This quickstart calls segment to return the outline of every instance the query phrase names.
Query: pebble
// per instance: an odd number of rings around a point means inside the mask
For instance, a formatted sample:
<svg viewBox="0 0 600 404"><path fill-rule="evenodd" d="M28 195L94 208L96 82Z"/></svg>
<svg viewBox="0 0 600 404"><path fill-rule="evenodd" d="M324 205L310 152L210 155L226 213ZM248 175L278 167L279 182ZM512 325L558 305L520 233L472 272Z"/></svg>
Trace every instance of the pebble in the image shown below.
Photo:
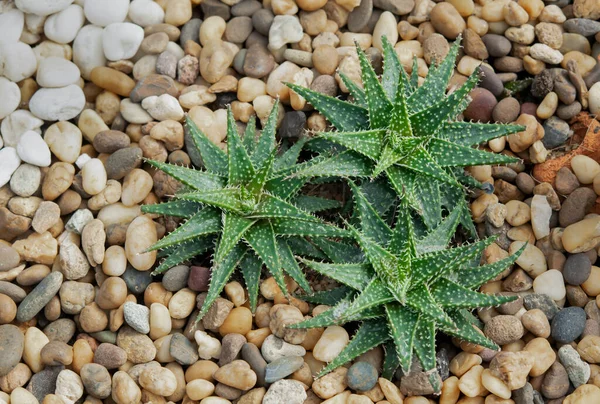
<svg viewBox="0 0 600 404"><path fill-rule="evenodd" d="M434 6L430 13L431 22L437 32L441 33L443 35L448 39L455 39L459 34L463 32L466 27L464 20L453 5L449 3L439 3Z"/></svg>
<svg viewBox="0 0 600 404"><path fill-rule="evenodd" d="M171 120L179 121L183 119L184 113L182 108L176 98L168 94L163 94L159 96L150 96L143 99L142 106L153 118L160 121Z"/></svg>
<svg viewBox="0 0 600 404"><path fill-rule="evenodd" d="M37 68L37 61L34 53L32 49L29 45L22 42L0 42L0 51L3 55L3 67L2 74L8 79L16 83L32 76L35 72Z"/></svg>
<svg viewBox="0 0 600 404"><path fill-rule="evenodd" d="M600 82L597 82L590 88L588 93L589 107L590 113L595 114L600 114Z"/></svg>
<svg viewBox="0 0 600 404"><path fill-rule="evenodd" d="M528 294L523 297L523 301L524 307L528 310L536 309L540 309L546 316L548 320L552 320L559 310L558 306L556 304L549 296L541 294Z"/></svg>
<svg viewBox="0 0 600 404"><path fill-rule="evenodd" d="M274 17L268 33L269 39L269 47L272 49L279 49L289 43L297 43L303 38L303 29L297 17L290 15L278 15Z"/></svg>
<svg viewBox="0 0 600 404"><path fill-rule="evenodd" d="M566 395L569 389L569 377L563 365L557 360L551 367L545 375L541 389L542 394L546 397L552 399L562 397Z"/></svg>
<svg viewBox="0 0 600 404"><path fill-rule="evenodd" d="M19 157L15 148L10 147L6 147L0 150L0 186L3 186L9 182L13 173L17 170L21 162Z"/></svg>
<svg viewBox="0 0 600 404"><path fill-rule="evenodd" d="M154 359L157 351L151 339L147 336L139 333L128 327L123 327L118 331L116 344L127 353L127 359L135 364L148 362Z"/></svg>
<svg viewBox="0 0 600 404"><path fill-rule="evenodd" d="M36 80L39 85L43 87L63 87L72 84L77 84L80 77L80 72L78 67L73 63L60 57L49 57L41 60L37 69Z"/></svg>
<svg viewBox="0 0 600 404"><path fill-rule="evenodd" d="M129 8L128 17L136 24L142 27L146 27L162 23L164 20L165 13L162 7L157 3L151 0L134 0L130 3Z"/></svg>
<svg viewBox="0 0 600 404"><path fill-rule="evenodd" d="M582 18L571 18L563 23L563 27L567 32L574 33L587 37L595 35L598 32L600 32L600 22L588 19Z"/></svg>
<svg viewBox="0 0 600 404"><path fill-rule="evenodd" d="M349 368L346 376L346 380L349 388L362 392L370 391L377 384L378 376L377 370L371 364L367 362L360 361L355 363Z"/></svg>
<svg viewBox="0 0 600 404"><path fill-rule="evenodd" d="M24 347L24 339L23 334L18 327L8 324L0 325L0 377L9 373L20 361Z"/></svg>
<svg viewBox="0 0 600 404"><path fill-rule="evenodd" d="M94 397L100 399L105 399L111 394L111 377L108 371L104 366L94 363L88 363L83 366L80 371L80 374L85 391Z"/></svg>
<svg viewBox="0 0 600 404"><path fill-rule="evenodd" d="M71 5L57 13L49 16L44 23L44 33L47 38L59 44L68 44L74 41L77 34L84 24L85 20L84 12L81 6L76 4L71 4Z"/></svg>
<svg viewBox="0 0 600 404"><path fill-rule="evenodd" d="M167 76L155 74L151 74L144 77L135 83L135 87L132 88L128 94L132 102L138 103L143 101L146 97L155 96L160 96L164 94L168 94L174 97L178 96L179 92L174 80Z"/></svg>
<svg viewBox="0 0 600 404"><path fill-rule="evenodd" d="M298 356L291 356L287 357L283 357L271 362L266 366L265 375L265 383L272 383L276 381L284 378L290 375L303 366L304 362L303 358Z"/></svg>
<svg viewBox="0 0 600 404"><path fill-rule="evenodd" d="M211 269L206 267L192 266L190 269L189 275L187 280L187 284L190 289L199 292L204 292L208 291L211 273Z"/></svg>
<svg viewBox="0 0 600 404"><path fill-rule="evenodd" d="M283 402L290 404L303 404L307 398L307 395L302 383L294 380L279 380L272 384L267 391L262 401L262 404L279 404Z"/></svg>
<svg viewBox="0 0 600 404"><path fill-rule="evenodd" d="M494 317L486 323L484 330L486 336L499 345L504 345L518 340L524 335L524 329L520 320L514 316L508 315L500 315L495 317Z"/></svg>
<svg viewBox="0 0 600 404"><path fill-rule="evenodd" d="M27 131L21 135L19 142L17 145L17 153L22 161L36 166L45 167L50 166L51 160L51 156L49 148L47 144L37 132L31 131Z"/></svg>
<svg viewBox="0 0 600 404"><path fill-rule="evenodd" d="M577 351L571 346L567 344L561 347L558 351L558 358L566 370L570 380L574 387L578 387L584 384L588 381L591 372L589 364L583 361Z"/></svg>
<svg viewBox="0 0 600 404"><path fill-rule="evenodd" d="M23 322L31 320L35 315L41 311L44 307L60 289L63 279L63 274L60 272L53 272L44 279L31 291L19 305L16 317L18 321Z"/></svg>
<svg viewBox="0 0 600 404"><path fill-rule="evenodd" d="M189 340L181 333L174 333L171 339L169 347L169 353L179 364L184 365L190 365L198 361L198 348Z"/></svg>
<svg viewBox="0 0 600 404"><path fill-rule="evenodd" d="M136 403L141 401L142 393L136 382L124 371L118 371L113 376L111 390L111 398L118 404Z"/></svg>
<svg viewBox="0 0 600 404"><path fill-rule="evenodd" d="M32 196L39 188L41 181L41 172L39 167L28 164L22 164L13 174L10 181L10 190L19 196L26 197Z"/></svg>
<svg viewBox="0 0 600 404"><path fill-rule="evenodd" d="M21 93L17 84L12 82L4 77L0 77L0 92L4 95L0 101L0 119L3 119L8 116L15 111L18 107L21 100Z"/></svg>
<svg viewBox="0 0 600 404"><path fill-rule="evenodd" d="M78 127L67 121L61 121L53 124L44 132L44 140L53 154L63 162L74 163L77 159L79 157L82 144L82 135L81 131Z"/></svg>
<svg viewBox="0 0 600 404"><path fill-rule="evenodd" d="M203 359L208 360L212 358L219 359L221 352L221 343L218 339L208 335L205 331L197 330L194 335L194 338L198 346L198 353L200 358Z"/></svg>
<svg viewBox="0 0 600 404"><path fill-rule="evenodd" d="M70 85L60 88L44 88L37 90L28 103L31 111L36 117L48 121L66 121L71 119L78 115L83 109L85 105L85 97L81 88L76 85Z"/></svg>
<svg viewBox="0 0 600 404"><path fill-rule="evenodd" d="M543 144L547 149L551 149L557 147L561 145L567 140L569 133L570 129L568 123L567 123L561 119L554 116L552 116L544 122L543 126L545 134L542 140Z"/></svg>
<svg viewBox="0 0 600 404"><path fill-rule="evenodd" d="M102 40L104 55L109 61L114 61L132 58L137 52L144 38L144 31L142 27L131 23L123 22L116 22L108 25L103 29Z"/></svg>
<svg viewBox="0 0 600 404"><path fill-rule="evenodd" d="M0 245L0 273L11 269L15 267L19 264L20 260L20 256L15 249L9 246L5 245Z"/></svg>
<svg viewBox="0 0 600 404"><path fill-rule="evenodd" d="M67 404L73 404L79 400L84 394L84 386L78 374L68 369L64 369L59 374L56 381L56 387L55 394L63 400Z"/></svg>
<svg viewBox="0 0 600 404"><path fill-rule="evenodd" d="M552 320L552 338L558 342L565 343L572 342L582 334L585 327L586 315L583 309L579 307L568 307L559 311Z"/></svg>
<svg viewBox="0 0 600 404"><path fill-rule="evenodd" d="M563 275L566 282L571 285L580 285L586 281L590 275L591 271L591 262L588 256L582 252L578 254L573 254L568 256L565 263L563 270Z"/></svg>
<svg viewBox="0 0 600 404"><path fill-rule="evenodd" d="M248 390L255 386L257 380L256 373L252 371L248 363L242 360L236 360L218 369L213 376L216 380L228 386L243 390Z"/></svg>
<svg viewBox="0 0 600 404"><path fill-rule="evenodd" d="M125 322L135 330L143 334L148 334L150 331L150 327L149 320L150 310L146 306L138 304L131 302L126 302L123 306L123 311Z"/></svg>
<svg viewBox="0 0 600 404"><path fill-rule="evenodd" d="M141 387L150 392L162 396L169 396L176 392L177 386L177 379L171 370L162 367L152 366L144 369L139 376L139 383Z"/></svg>
<svg viewBox="0 0 600 404"><path fill-rule="evenodd" d="M349 336L347 332L344 328L337 326L331 326L326 328L321 337L313 349L313 356L318 360L325 362L331 362L346 346L349 342Z"/></svg>
<svg viewBox="0 0 600 404"><path fill-rule="evenodd" d="M267 364L260 351L257 346L251 343L246 343L242 346L241 353L242 359L249 363L250 366L257 376L257 386L265 386L265 375Z"/></svg>

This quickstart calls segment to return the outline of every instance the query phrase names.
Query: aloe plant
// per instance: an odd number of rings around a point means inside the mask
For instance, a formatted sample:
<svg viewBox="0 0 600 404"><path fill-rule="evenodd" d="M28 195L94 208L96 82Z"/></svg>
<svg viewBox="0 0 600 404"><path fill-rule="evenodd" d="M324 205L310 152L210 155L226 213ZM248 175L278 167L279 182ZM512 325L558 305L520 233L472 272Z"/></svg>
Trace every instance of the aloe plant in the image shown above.
<svg viewBox="0 0 600 404"><path fill-rule="evenodd" d="M445 93L452 74L460 43L460 38L454 43L445 59L438 66L432 65L422 85L418 86L417 64L415 58L411 76L406 73L389 41L383 37L384 74L379 80L367 57L357 44L356 49L361 67L362 89L341 72L340 76L352 95L354 102L334 98L294 84L287 84L291 89L311 103L337 130L320 133L314 147L327 154L323 141L341 146L343 151L334 153L315 164L309 165L295 174L313 177L323 176L374 177L384 174L396 192L406 198L410 207L416 210L430 229L442 220L442 208L447 202L449 210L459 207L461 223L474 232L468 208L460 184L469 186L480 185L471 177L467 177L461 169L466 166L510 163L517 160L508 156L486 152L472 147L488 140L524 130L523 126L465 122L456 120L470 101L468 95L478 82L478 69L471 75L463 86L449 94Z"/></svg>
<svg viewBox="0 0 600 404"><path fill-rule="evenodd" d="M307 178L291 176L297 168L296 162L304 142L298 142L283 153L278 153L275 134L278 107L276 103L260 136L256 136L254 119L249 121L243 139L238 133L232 112L228 109L227 152L216 146L201 132L190 118L186 117L186 127L203 161L205 169L200 170L149 160L149 164L163 171L183 184L183 189L177 193L172 201L142 207L144 212L181 217L187 219L183 224L152 246L151 250L163 250L161 255L167 256L152 274L158 274L175 265L214 248L212 272L208 294L199 315L200 319L220 293L236 268L240 267L248 289L251 308L256 308L261 269L265 265L283 292L287 293L284 280L284 272L290 275L306 292L310 292L310 287L294 255L305 252L306 243L302 243L303 237L345 237L348 232L325 222L311 212L338 206L336 201L298 194Z"/></svg>
<svg viewBox="0 0 600 404"><path fill-rule="evenodd" d="M333 307L315 317L290 326L294 328L313 328L358 321L360 325L354 337L341 353L321 371L321 376L380 344L387 344L385 374L389 377L400 365L405 373L410 372L414 353L427 373L435 392L441 388L440 381L436 374L435 335L438 330L466 341L493 349L499 348L476 329L478 321L468 310L482 307L495 306L514 300L514 297L489 295L476 292L477 288L503 271L516 260L522 251L495 263L479 266L473 263L485 248L493 242L492 238L448 249L459 221L459 211L455 210L434 229L419 239L415 236L412 215L405 199L401 204L392 227L387 224L358 186L350 182L361 228L347 224L366 259L359 262L349 262L339 255L330 255L333 263L302 259L304 265L341 283L344 287L336 291L307 298L310 302L331 304Z"/></svg>

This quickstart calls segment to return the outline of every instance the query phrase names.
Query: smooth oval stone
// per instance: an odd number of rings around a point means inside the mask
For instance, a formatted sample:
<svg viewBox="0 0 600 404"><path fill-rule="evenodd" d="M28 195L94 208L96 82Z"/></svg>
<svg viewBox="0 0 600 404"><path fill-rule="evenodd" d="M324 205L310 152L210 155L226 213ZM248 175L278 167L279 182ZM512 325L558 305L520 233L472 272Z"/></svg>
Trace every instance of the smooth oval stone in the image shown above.
<svg viewBox="0 0 600 404"><path fill-rule="evenodd" d="M43 309L46 305L59 290L62 284L63 278L63 273L56 271L58 272L52 272L37 285L23 300L19 305L16 318L20 322L25 322L30 320Z"/></svg>
<svg viewBox="0 0 600 404"><path fill-rule="evenodd" d="M554 340L561 343L570 343L579 337L584 331L586 319L586 313L581 307L567 307L558 312L552 321L552 332L551 334Z"/></svg>
<svg viewBox="0 0 600 404"><path fill-rule="evenodd" d="M348 386L353 390L364 391L371 390L377 382L378 378L378 374L376 369L370 363L361 361L354 364L349 368L346 377Z"/></svg>
<svg viewBox="0 0 600 404"><path fill-rule="evenodd" d="M0 281L0 293L8 296L17 303L21 302L25 298L27 294L24 289L16 285L6 281Z"/></svg>
<svg viewBox="0 0 600 404"><path fill-rule="evenodd" d="M563 270L563 275L565 282L571 285L580 285L586 281L590 275L592 264L587 254L583 253L580 253L571 255L566 259Z"/></svg>
<svg viewBox="0 0 600 404"><path fill-rule="evenodd" d="M56 386L56 382L59 374L64 368L63 364L59 366L48 366L40 372L33 375L27 387L27 388L38 400L41 403L47 395L54 394Z"/></svg>
<svg viewBox="0 0 600 404"><path fill-rule="evenodd" d="M245 343L242 348L241 353L243 360L249 363L252 369L257 375L257 386L265 386L265 374L267 363L261 354L261 353L257 346L252 343Z"/></svg>
<svg viewBox="0 0 600 404"><path fill-rule="evenodd" d="M199 358L196 346L181 333L175 333L172 337L170 342L169 351L170 355L181 365L190 365L198 361Z"/></svg>
<svg viewBox="0 0 600 404"><path fill-rule="evenodd" d="M10 324L0 325L0 377L4 376L10 372L20 361L24 347L24 336L18 327Z"/></svg>
<svg viewBox="0 0 600 404"><path fill-rule="evenodd" d="M66 343L68 343L76 332L76 326L74 321L70 319L66 318L61 318L47 325L43 330L44 334L47 336L50 341L60 341Z"/></svg>
<svg viewBox="0 0 600 404"><path fill-rule="evenodd" d="M162 280L162 284L165 289L172 292L176 292L186 287L190 270L189 266L183 265L179 265L169 269L164 275Z"/></svg>
<svg viewBox="0 0 600 404"><path fill-rule="evenodd" d="M301 368L304 363L303 357L298 356L294 356L290 357L283 357L276 360L270 363L266 366L265 379L266 383L272 383L276 381L284 378Z"/></svg>
<svg viewBox="0 0 600 404"><path fill-rule="evenodd" d="M128 265L126 271L123 273L122 278L125 282L129 291L130 291L134 294L139 294L143 293L152 281L151 271L139 271L132 267Z"/></svg>

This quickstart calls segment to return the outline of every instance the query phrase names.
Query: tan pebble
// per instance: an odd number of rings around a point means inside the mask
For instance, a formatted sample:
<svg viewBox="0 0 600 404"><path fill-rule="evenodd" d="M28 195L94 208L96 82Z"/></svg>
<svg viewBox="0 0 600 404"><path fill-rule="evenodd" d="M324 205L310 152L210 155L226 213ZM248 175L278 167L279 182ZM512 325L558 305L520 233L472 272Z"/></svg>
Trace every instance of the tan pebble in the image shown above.
<svg viewBox="0 0 600 404"><path fill-rule="evenodd" d="M104 260L102 263L102 269L104 274L108 276L120 276L125 272L127 263L127 259L125 251L123 247L116 245L114 245L107 248L104 255Z"/></svg>
<svg viewBox="0 0 600 404"><path fill-rule="evenodd" d="M600 224L600 216L596 216L585 219L567 226L564 231L562 237L562 243L565 250L571 253L577 253L589 251L597 245L600 240L600 229L598 225Z"/></svg>
<svg viewBox="0 0 600 404"><path fill-rule="evenodd" d="M461 352L452 359L449 365L449 369L451 373L460 378L463 375L474 366L482 364L482 358L478 355L473 354L465 352Z"/></svg>
<svg viewBox="0 0 600 404"><path fill-rule="evenodd" d="M118 404L126 404L141 402L141 390L130 376L125 371L118 371L113 375L112 382L112 387L111 398Z"/></svg>
<svg viewBox="0 0 600 404"><path fill-rule="evenodd" d="M524 350L531 353L535 360L534 364L529 374L534 377L539 376L546 372L554 362L556 358L556 354L548 342L545 338L535 338L528 343L524 348Z"/></svg>
<svg viewBox="0 0 600 404"><path fill-rule="evenodd" d="M462 393L469 397L476 397L482 395L484 395L487 391L481 380L484 369L482 365L477 365L473 367L462 376L459 381L459 388Z"/></svg>
<svg viewBox="0 0 600 404"><path fill-rule="evenodd" d="M347 368L341 367L328 374L314 381L312 385L312 389L319 398L326 399L332 398L336 395L342 393L347 387L346 380Z"/></svg>
<svg viewBox="0 0 600 404"><path fill-rule="evenodd" d="M206 380L201 379L197 379L189 382L186 386L186 393L189 398L193 400L200 400L204 398L209 396L214 393L215 386L210 382Z"/></svg>
<svg viewBox="0 0 600 404"><path fill-rule="evenodd" d="M169 312L171 317L177 319L183 319L188 317L191 313L195 307L196 303L196 293L190 289L184 288L179 291L173 295L169 302Z"/></svg>
<svg viewBox="0 0 600 404"><path fill-rule="evenodd" d="M141 387L155 394L163 396L168 396L174 393L177 387L177 381L175 375L168 369L160 367L150 367L141 372L139 379L139 383Z"/></svg>
<svg viewBox="0 0 600 404"><path fill-rule="evenodd" d="M238 307L231 310L231 311L223 323L219 328L219 333L223 336L232 333L236 333L244 335L250 331L252 327L252 313L248 308L244 307Z"/></svg>
<svg viewBox="0 0 600 404"><path fill-rule="evenodd" d="M216 363L209 360L199 360L199 361L188 367L185 373L185 380L189 383L194 380L200 379L208 381L212 383L214 380L213 375L219 367Z"/></svg>
<svg viewBox="0 0 600 404"><path fill-rule="evenodd" d="M96 302L101 309L108 310L119 308L124 303L127 296L127 287L123 279L116 277L110 277L105 279L96 295Z"/></svg>
<svg viewBox="0 0 600 404"><path fill-rule="evenodd" d="M10 395L10 403L17 404L15 403L24 404L39 404L39 402L31 392L22 387L18 387L12 391Z"/></svg>
<svg viewBox="0 0 600 404"><path fill-rule="evenodd" d="M316 359L325 362L331 362L346 346L349 342L349 336L347 332L343 327L337 326L329 326L324 331L319 340L313 348L313 354Z"/></svg>
<svg viewBox="0 0 600 404"><path fill-rule="evenodd" d="M220 368L214 373L213 377L218 381L229 386L242 390L248 390L256 384L257 377L255 372L251 369L249 364L242 360L236 360Z"/></svg>
<svg viewBox="0 0 600 404"><path fill-rule="evenodd" d="M91 75L90 77L91 81L99 87L107 90L127 98L135 86L135 81L127 75L114 69L107 67L100 66L95 68L91 71Z"/></svg>
<svg viewBox="0 0 600 404"><path fill-rule="evenodd" d="M155 262L157 251L145 252L149 247L156 243L158 238L154 222L146 216L139 216L132 221L127 230L125 245L125 249L128 260L135 269L142 271L150 269Z"/></svg>
<svg viewBox="0 0 600 404"><path fill-rule="evenodd" d="M459 379L455 376L451 376L444 381L442 386L441 395L439 400L439 404L455 404L458 400L460 396L461 392L459 388Z"/></svg>
<svg viewBox="0 0 600 404"><path fill-rule="evenodd" d="M378 378L378 384L382 391L387 401L391 404L403 404L404 396L396 385L390 381L384 378Z"/></svg>
<svg viewBox="0 0 600 404"><path fill-rule="evenodd" d="M29 327L25 333L24 341L23 360L35 374L36 373L40 372L44 367L41 357L41 350L49 341L48 337L39 329L35 327Z"/></svg>

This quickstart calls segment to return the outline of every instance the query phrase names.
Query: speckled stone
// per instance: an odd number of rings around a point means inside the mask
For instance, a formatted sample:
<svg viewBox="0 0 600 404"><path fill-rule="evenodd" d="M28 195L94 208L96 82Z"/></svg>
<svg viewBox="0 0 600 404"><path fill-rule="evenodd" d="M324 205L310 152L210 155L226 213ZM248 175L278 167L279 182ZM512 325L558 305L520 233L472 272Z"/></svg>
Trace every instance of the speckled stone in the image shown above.
<svg viewBox="0 0 600 404"><path fill-rule="evenodd" d="M186 338L182 333L176 333L172 336L169 348L169 353L179 364L184 365L190 365L198 361L199 358L196 345Z"/></svg>
<svg viewBox="0 0 600 404"><path fill-rule="evenodd" d="M579 307L567 307L558 312L554 317L551 324L552 332L551 334L554 340L561 343L568 343L573 341L579 337L582 334L585 327L586 315L585 311Z"/></svg>
<svg viewBox="0 0 600 404"><path fill-rule="evenodd" d="M359 391L367 391L372 389L377 382L378 378L377 370L369 362L357 362L350 367L346 376L346 380L349 388Z"/></svg>
<svg viewBox="0 0 600 404"><path fill-rule="evenodd" d="M566 260L563 269L563 275L565 282L571 285L580 285L587 280L591 272L592 264L587 254L583 253L569 255Z"/></svg>
<svg viewBox="0 0 600 404"><path fill-rule="evenodd" d="M283 357L276 360L270 363L266 366L265 379L266 383L272 383L278 380L280 380L288 376L297 370L301 368L304 363L303 358L298 356L293 356L289 357Z"/></svg>

